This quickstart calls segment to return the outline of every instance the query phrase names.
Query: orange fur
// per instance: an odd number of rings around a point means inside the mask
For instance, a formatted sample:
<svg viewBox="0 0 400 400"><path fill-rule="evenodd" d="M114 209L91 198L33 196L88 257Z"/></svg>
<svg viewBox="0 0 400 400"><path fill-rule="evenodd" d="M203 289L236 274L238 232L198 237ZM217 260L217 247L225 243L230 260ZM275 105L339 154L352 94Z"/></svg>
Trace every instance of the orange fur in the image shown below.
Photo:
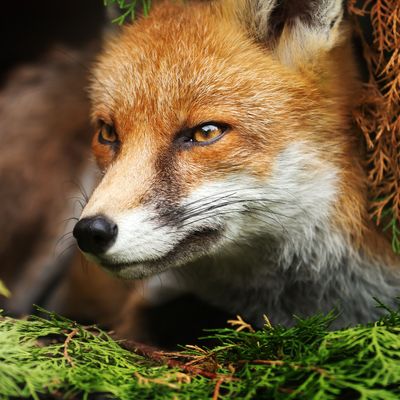
<svg viewBox="0 0 400 400"><path fill-rule="evenodd" d="M276 165L287 165L294 170L291 176L304 180L303 186L317 192L324 183L319 176L333 180L320 189L333 197L328 210L308 226L307 216L295 228L286 248L284 272L294 268L300 276L297 291L285 286L287 298L293 295L291 306L282 301L282 322L290 307L302 306L296 298L309 290L307 278L315 285L317 300L310 298L305 313L320 305L326 310L339 298L348 300L349 287L355 278L363 282L358 285L366 304L379 290L394 292L397 286L386 274L390 267L399 267L399 258L391 253L388 241L374 229L368 217L364 148L350 118L360 90L347 23L336 15L328 33L312 29L300 19L294 19L273 36L270 31L259 28L267 23L257 13L256 0L220 0L211 2L195 1L189 2L161 1L154 4L149 17L143 18L124 28L118 37L110 39L95 67L91 90L94 119L114 124L120 143L118 150L99 143L96 134L93 140L93 150L105 174L82 214L85 219L101 214L123 226L126 235L109 259L117 265L126 263L134 272L139 263L142 269L134 277L143 277L166 270L155 266L162 256L158 248L150 252L151 244L136 239L144 232L162 246L167 240L153 221L165 217L172 208L177 216L184 206L184 201L199 188L210 188L207 183L213 181L229 185L231 177L250 177L266 187L271 179L277 181L287 171L276 171ZM211 121L228 125L230 131L211 145L183 148L176 145L177 134L185 130ZM209 253L192 251L198 258L190 258L185 251L192 241L185 242L179 235L179 227L174 226L165 234L176 241L175 247L165 247L164 255L181 251L183 255L174 266L197 266L197 259ZM357 306L358 297L348 315L351 321L358 322L374 315L373 304ZM237 265L227 275L238 275L233 288L237 290L237 282L265 272L268 268L252 271L247 264L244 273ZM309 217L319 211L318 193L310 193L305 202ZM287 159L277 164L283 154L300 158L300 173ZM325 282L320 282L325 272L332 284L333 299L327 299ZM204 275L217 274L222 286L227 283L218 269ZM212 250L213 237L202 247ZM258 279L254 278L248 285L254 284L259 294ZM283 297L284 289L276 287L277 296ZM254 237L247 238L252 245L259 232L255 230ZM305 270L294 266L299 258ZM298 240L294 245L291 253L290 240ZM263 232L266 242L271 232ZM303 242L306 234L310 236L310 242ZM294 152L284 153L292 145ZM333 1L331 5L336 7L341 2ZM227 264L237 262L235 256ZM268 286L268 274L263 289ZM380 278L381 288L375 287ZM150 217L142 217L145 210ZM338 12L333 7L328 13ZM317 177L314 171L323 171ZM270 286L265 292L274 292ZM263 9L267 16L271 10ZM210 194L204 189L202 196ZM243 232L249 227L241 225Z"/></svg>
<svg viewBox="0 0 400 400"><path fill-rule="evenodd" d="M354 242L365 247L383 240L374 239L366 211L365 174L360 166L364 156L350 122L349 116L358 92L357 75L347 34L333 51L314 55L312 60L294 59L291 66L284 66L252 39L240 25L241 2L199 3L162 2L154 6L149 17L125 28L121 36L111 42L101 57L95 72L96 79L93 86L94 119L114 120L125 150L118 157L118 163L122 164L124 158L136 159L142 175L153 164L152 160L161 152L166 152L174 134L183 126L193 126L206 121L223 121L234 127L225 141L211 147L201 147L179 154L177 167L188 191L210 177L210 170L216 176L247 168L262 176L268 176L269 168L277 154L289 143L299 138L319 144L323 156L342 171L341 196L336 206L335 219L339 229L344 229ZM112 177L101 184L101 192L110 193L110 202L119 203L119 209L136 206L141 201L119 202L113 195L122 178L115 176L111 165ZM130 180L132 197L124 193L125 198L138 198L154 179L150 170L145 178L135 183L137 176L134 169L123 178ZM103 166L112 162L109 150L95 143L94 151ZM259 142L253 143L246 138L254 131L259 131ZM254 147L263 147L262 159L254 157ZM387 251L386 243L378 247L378 253ZM227 60L221 70L219 59ZM133 66L127 62L127 58L136 60ZM185 77L177 85L176 76ZM270 122L261 127L259 120ZM229 91L229 100L223 95Z"/></svg>

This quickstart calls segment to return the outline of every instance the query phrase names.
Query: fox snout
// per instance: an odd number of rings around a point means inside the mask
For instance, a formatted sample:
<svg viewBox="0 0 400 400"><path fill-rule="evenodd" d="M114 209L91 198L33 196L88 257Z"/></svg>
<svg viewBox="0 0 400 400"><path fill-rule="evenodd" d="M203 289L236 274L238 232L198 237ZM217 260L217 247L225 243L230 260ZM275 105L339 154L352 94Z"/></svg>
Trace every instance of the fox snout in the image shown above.
<svg viewBox="0 0 400 400"><path fill-rule="evenodd" d="M73 230L73 235L77 241L79 247L83 252L98 256L104 253L115 243L118 233L118 226L111 220L103 216L96 216L94 217L81 219L75 226Z"/></svg>

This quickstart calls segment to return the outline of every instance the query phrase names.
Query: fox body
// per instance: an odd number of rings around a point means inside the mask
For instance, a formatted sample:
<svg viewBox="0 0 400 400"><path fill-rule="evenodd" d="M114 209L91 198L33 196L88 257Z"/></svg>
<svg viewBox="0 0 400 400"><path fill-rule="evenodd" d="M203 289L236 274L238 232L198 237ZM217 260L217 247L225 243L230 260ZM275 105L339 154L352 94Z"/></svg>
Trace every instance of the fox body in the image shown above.
<svg viewBox="0 0 400 400"><path fill-rule="evenodd" d="M272 0L217 0L187 2L171 1L155 2L149 15L125 27L117 38L109 40L95 68L91 91L94 120L98 127L93 139L93 149L103 175L74 230L79 245L86 255L116 276L124 279L161 278L163 287L192 293L214 306L239 314L257 326L262 325L264 313L275 323L291 324L294 314L303 316L337 307L341 310L338 326L373 320L378 314L373 297L390 304L400 289L400 263L385 237L377 233L367 216L366 176L362 166L364 156L358 133L351 124L351 111L357 99L359 85L341 0L282 2Z"/></svg>

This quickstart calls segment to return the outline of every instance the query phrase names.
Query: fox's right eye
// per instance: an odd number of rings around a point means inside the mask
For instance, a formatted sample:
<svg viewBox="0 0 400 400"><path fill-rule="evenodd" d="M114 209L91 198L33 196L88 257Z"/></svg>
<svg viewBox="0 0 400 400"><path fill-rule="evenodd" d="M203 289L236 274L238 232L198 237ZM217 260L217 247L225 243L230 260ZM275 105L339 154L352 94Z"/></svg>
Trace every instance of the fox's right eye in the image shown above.
<svg viewBox="0 0 400 400"><path fill-rule="evenodd" d="M98 136L98 141L102 144L108 145L112 145L118 142L118 137L116 132L114 126L103 122L100 125Z"/></svg>
<svg viewBox="0 0 400 400"><path fill-rule="evenodd" d="M95 156L98 164L102 170L105 170L109 164L113 161L121 145L117 132L112 124L108 124L103 121L99 121L97 130L93 137L92 142L92 149Z"/></svg>

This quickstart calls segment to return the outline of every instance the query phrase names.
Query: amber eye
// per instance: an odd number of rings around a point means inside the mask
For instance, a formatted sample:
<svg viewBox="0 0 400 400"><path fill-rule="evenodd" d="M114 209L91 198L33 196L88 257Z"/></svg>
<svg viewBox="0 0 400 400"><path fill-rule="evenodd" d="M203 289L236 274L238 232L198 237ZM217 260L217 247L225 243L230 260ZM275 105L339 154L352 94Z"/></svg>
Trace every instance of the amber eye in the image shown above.
<svg viewBox="0 0 400 400"><path fill-rule="evenodd" d="M114 126L105 123L101 123L99 130L98 139L100 143L107 145L109 145L117 143L118 139Z"/></svg>
<svg viewBox="0 0 400 400"><path fill-rule="evenodd" d="M192 134L192 141L196 143L203 144L211 143L216 140L225 133L227 127L219 124L210 123L201 125L193 129Z"/></svg>

